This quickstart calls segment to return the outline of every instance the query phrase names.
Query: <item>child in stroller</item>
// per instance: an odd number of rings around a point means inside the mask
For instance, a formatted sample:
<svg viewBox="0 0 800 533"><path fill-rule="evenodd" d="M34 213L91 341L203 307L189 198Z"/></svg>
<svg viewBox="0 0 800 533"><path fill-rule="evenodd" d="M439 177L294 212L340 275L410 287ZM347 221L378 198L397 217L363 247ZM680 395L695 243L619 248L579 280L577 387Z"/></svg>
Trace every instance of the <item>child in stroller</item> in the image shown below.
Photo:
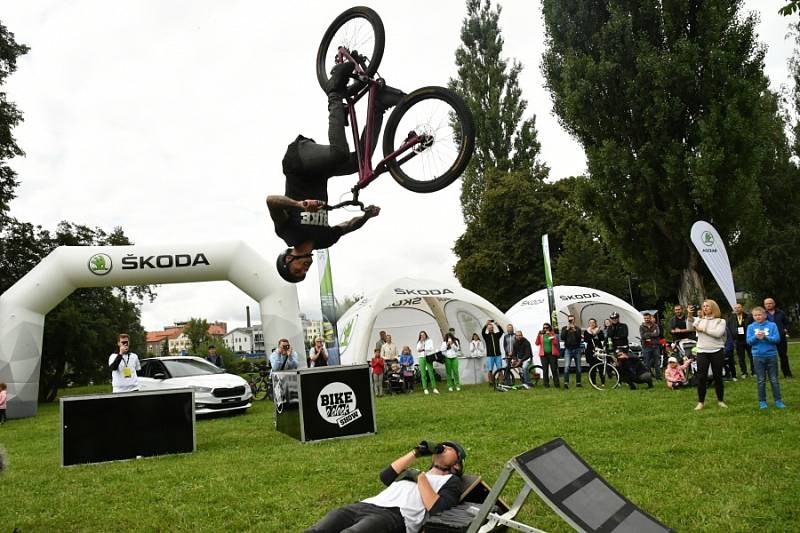
<svg viewBox="0 0 800 533"><path fill-rule="evenodd" d="M388 390L390 394L400 394L405 392L405 384L400 366L396 361L392 362L389 370L387 373Z"/></svg>

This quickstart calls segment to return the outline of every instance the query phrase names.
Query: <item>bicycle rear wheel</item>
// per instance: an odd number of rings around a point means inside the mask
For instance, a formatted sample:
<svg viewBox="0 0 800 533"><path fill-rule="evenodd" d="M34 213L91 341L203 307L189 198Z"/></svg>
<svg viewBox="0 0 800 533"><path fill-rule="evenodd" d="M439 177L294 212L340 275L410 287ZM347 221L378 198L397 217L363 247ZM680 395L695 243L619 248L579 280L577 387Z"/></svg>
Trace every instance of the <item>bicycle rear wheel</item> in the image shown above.
<svg viewBox="0 0 800 533"><path fill-rule="evenodd" d="M319 84L324 91L326 86L340 46L347 48L351 52L356 51L362 56L366 57L365 68L367 76L373 77L376 73L382 59L385 43L385 33L383 23L375 11L367 7L360 6L351 8L340 14L331 24L326 31L318 48L316 63L316 72Z"/></svg>
<svg viewBox="0 0 800 533"><path fill-rule="evenodd" d="M493 375L494 379L494 388L498 391L505 391L515 386L517 380L513 369L506 368L502 368L495 371Z"/></svg>
<svg viewBox="0 0 800 533"><path fill-rule="evenodd" d="M462 99L445 87L430 86L421 88L405 96L390 115L386 125L383 140L384 156L388 156L400 147L411 135L424 136L424 140L411 149L412 157L401 163L396 159L388 163L389 172L400 185L413 192L426 193L438 191L449 185L461 175L469 163L474 149L475 133L472 114ZM408 152L399 157L402 160Z"/></svg>
<svg viewBox="0 0 800 533"><path fill-rule="evenodd" d="M609 390L617 388L619 385L620 378L618 370L612 365L597 363L590 368L588 378L591 385L598 390Z"/></svg>

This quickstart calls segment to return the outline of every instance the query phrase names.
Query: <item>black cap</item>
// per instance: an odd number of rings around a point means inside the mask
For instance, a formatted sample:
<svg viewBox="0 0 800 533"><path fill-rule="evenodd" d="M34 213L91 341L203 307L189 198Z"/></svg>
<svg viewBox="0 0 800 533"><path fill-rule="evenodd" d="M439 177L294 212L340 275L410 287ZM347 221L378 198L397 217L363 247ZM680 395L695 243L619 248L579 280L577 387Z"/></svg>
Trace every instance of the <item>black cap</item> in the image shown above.
<svg viewBox="0 0 800 533"><path fill-rule="evenodd" d="M619 313L615 311L610 314L610 318L614 319L615 318L619 318Z"/></svg>

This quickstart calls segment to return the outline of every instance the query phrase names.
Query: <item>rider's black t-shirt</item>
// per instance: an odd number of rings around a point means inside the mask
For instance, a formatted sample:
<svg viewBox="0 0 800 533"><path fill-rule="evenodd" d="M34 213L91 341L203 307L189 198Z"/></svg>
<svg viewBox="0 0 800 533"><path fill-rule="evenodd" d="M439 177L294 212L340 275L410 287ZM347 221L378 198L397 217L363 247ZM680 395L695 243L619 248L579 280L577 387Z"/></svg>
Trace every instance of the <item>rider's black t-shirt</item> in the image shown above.
<svg viewBox="0 0 800 533"><path fill-rule="evenodd" d="M307 241L313 241L315 249L327 248L337 242L343 233L341 228L328 226L328 211L308 212L298 208L287 208L271 210L271 214L275 227L276 234L284 240L288 246L295 246ZM308 200L320 200L327 203L328 198L327 189L327 180L329 176L323 175L316 176L303 173L293 150L296 143L305 138L299 136L297 140L290 144L284 159L284 173L286 177L285 196L299 201Z"/></svg>

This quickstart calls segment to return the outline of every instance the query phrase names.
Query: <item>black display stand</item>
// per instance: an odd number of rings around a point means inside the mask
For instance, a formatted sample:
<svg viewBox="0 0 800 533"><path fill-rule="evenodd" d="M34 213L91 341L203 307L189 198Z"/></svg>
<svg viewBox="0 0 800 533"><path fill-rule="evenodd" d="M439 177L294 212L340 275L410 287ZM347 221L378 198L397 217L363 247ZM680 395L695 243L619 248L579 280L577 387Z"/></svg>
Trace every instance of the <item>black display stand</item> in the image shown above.
<svg viewBox="0 0 800 533"><path fill-rule="evenodd" d="M376 433L374 400L371 389L369 364L346 366L336 366L272 372L277 430L303 442L358 436Z"/></svg>
<svg viewBox="0 0 800 533"><path fill-rule="evenodd" d="M62 443L62 466L84 463L93 463L175 453L187 453L195 450L195 430L194 393L192 389L175 389L175 390L75 396L60 398L60 407Z"/></svg>

